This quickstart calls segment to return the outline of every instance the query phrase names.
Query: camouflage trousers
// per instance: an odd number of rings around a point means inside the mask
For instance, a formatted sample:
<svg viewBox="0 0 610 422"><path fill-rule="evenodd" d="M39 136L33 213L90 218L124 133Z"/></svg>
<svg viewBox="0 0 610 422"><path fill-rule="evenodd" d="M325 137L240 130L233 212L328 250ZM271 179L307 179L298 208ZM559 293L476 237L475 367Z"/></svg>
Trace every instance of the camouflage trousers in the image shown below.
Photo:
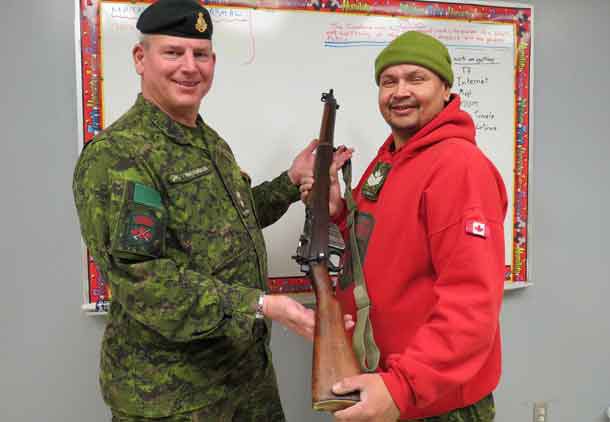
<svg viewBox="0 0 610 422"><path fill-rule="evenodd" d="M490 394L478 402L466 407L458 409L442 415L415 420L403 421L406 422L493 422L495 415L495 408L493 396L494 395Z"/></svg>
<svg viewBox="0 0 610 422"><path fill-rule="evenodd" d="M281 406L274 369L270 364L259 373L248 375L249 382L245 382L243 387L234 392L231 396L206 407L194 411L162 418L148 418L126 415L112 409L112 422L248 422L285 422L284 414Z"/></svg>

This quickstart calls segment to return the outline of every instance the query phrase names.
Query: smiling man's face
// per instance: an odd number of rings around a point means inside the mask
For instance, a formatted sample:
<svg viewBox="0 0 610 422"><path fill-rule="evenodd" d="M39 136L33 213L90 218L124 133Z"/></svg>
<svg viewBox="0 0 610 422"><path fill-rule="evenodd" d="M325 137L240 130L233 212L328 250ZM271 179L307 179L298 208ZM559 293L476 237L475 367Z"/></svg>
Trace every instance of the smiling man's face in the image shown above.
<svg viewBox="0 0 610 422"><path fill-rule="evenodd" d="M215 54L212 47L212 42L207 39L196 39L162 35L149 35L133 48L133 57L137 73L141 76L143 97L156 105L176 121L187 124L194 123L202 99L208 92L212 84L215 66Z"/></svg>
<svg viewBox="0 0 610 422"><path fill-rule="evenodd" d="M380 74L378 99L380 112L392 130L398 148L437 115L441 112L450 94L450 88L440 77L430 70L422 66L411 64L399 64L388 67Z"/></svg>

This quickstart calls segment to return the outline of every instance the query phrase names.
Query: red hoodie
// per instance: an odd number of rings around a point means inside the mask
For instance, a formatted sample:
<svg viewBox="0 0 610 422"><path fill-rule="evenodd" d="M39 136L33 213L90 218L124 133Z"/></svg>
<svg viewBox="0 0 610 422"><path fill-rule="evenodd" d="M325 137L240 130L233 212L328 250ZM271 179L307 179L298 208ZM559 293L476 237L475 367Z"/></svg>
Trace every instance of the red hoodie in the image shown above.
<svg viewBox="0 0 610 422"><path fill-rule="evenodd" d="M506 191L498 171L476 146L474 125L470 116L460 109L460 98L455 94L446 108L398 150L393 152L393 136L389 137L365 172L353 194L360 214L357 235L364 260L364 271L372 308L370 317L376 342L381 352L379 372L401 413L401 419L412 419L438 415L475 403L493 391L499 380L501 369L501 352L499 318L504 282L504 235L503 226L507 205ZM345 313L356 315L350 271L336 292ZM368 179L368 184L380 188L375 199L367 199L361 192ZM379 162L392 166L383 181L379 173L371 176ZM345 236L345 215L338 217L339 225Z"/></svg>

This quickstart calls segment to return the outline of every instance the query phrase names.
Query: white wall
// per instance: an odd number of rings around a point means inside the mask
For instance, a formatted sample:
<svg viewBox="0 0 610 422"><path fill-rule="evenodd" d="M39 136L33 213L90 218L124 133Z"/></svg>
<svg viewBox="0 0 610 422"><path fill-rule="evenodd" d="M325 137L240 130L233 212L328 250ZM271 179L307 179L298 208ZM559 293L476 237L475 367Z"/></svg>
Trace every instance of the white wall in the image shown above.
<svg viewBox="0 0 610 422"><path fill-rule="evenodd" d="M605 242L610 238L610 228L606 222L610 209L610 167L608 163L610 156L610 108L608 104L610 57L608 53L610 2L606 0L550 0L530 2L535 5L535 57L533 167L530 206L532 218L532 278L536 285L526 291L508 295L502 317L504 333L504 376L497 395L500 414L498 422L531 421L531 401L550 400L549 422L606 422L605 409L610 403L610 319L606 302L610 297L610 250Z"/></svg>
<svg viewBox="0 0 610 422"><path fill-rule="evenodd" d="M105 407L100 400L96 378L99 343L103 321L85 317L78 310L82 299L80 257L82 253L71 192L72 172L77 155L76 97L74 47L74 14L72 1L3 0L0 9L0 78L1 176L2 253L0 257L1 284L0 321L0 420L25 422L44 421L53 422L100 421L107 420Z"/></svg>
<svg viewBox="0 0 610 422"><path fill-rule="evenodd" d="M606 406L610 405L610 325L605 300L610 297L610 254L604 241L610 238L610 229L603 219L609 214L610 148L610 124L608 75L610 67L608 51L610 2L606 0L539 0L527 2L535 6L535 61L533 159L531 195L531 270L535 287L507 294L503 314L505 372L497 394L498 422L531 422L533 401L550 401L549 422L602 422ZM0 119L2 136L0 166L2 232L0 262L2 297L0 304L0 421L100 422L109 420L97 383L97 358L104 319L84 317L79 311L81 300L81 245L71 193L72 170L77 156L76 96L74 58L74 12L71 0L3 0L0 16L1 63L0 68ZM308 412L306 400L309 381L310 349L303 341L276 328L273 335L273 348L289 422L331 419Z"/></svg>

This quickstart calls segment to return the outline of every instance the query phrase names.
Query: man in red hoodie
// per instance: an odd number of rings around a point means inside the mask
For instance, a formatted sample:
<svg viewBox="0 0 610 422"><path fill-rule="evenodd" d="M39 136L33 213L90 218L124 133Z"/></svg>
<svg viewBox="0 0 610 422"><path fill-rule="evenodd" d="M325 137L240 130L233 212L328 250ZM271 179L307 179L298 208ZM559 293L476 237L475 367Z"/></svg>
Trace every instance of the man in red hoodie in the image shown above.
<svg viewBox="0 0 610 422"><path fill-rule="evenodd" d="M506 191L498 171L476 146L474 121L460 106L460 96L450 93L453 80L450 55L442 43L429 35L412 31L401 34L381 52L375 61L375 76L379 89L379 110L391 129L391 133L353 191L357 211L354 231L363 267L365 286L370 303L368 319L359 314L357 324L365 324L369 319L373 337L380 353L377 367L375 356L355 349L360 358L375 370L370 373L345 379L333 387L336 394L360 390L362 402L334 414L337 421L410 421L491 422L495 413L492 392L498 384L501 370L501 352L499 318L504 282L504 221L507 205ZM355 282L347 264L336 293L346 314L358 315L354 291ZM331 214L347 238L349 234L346 202L341 199L336 178L331 193ZM306 197L311 180L301 186L302 197ZM363 344L362 337L354 342Z"/></svg>

